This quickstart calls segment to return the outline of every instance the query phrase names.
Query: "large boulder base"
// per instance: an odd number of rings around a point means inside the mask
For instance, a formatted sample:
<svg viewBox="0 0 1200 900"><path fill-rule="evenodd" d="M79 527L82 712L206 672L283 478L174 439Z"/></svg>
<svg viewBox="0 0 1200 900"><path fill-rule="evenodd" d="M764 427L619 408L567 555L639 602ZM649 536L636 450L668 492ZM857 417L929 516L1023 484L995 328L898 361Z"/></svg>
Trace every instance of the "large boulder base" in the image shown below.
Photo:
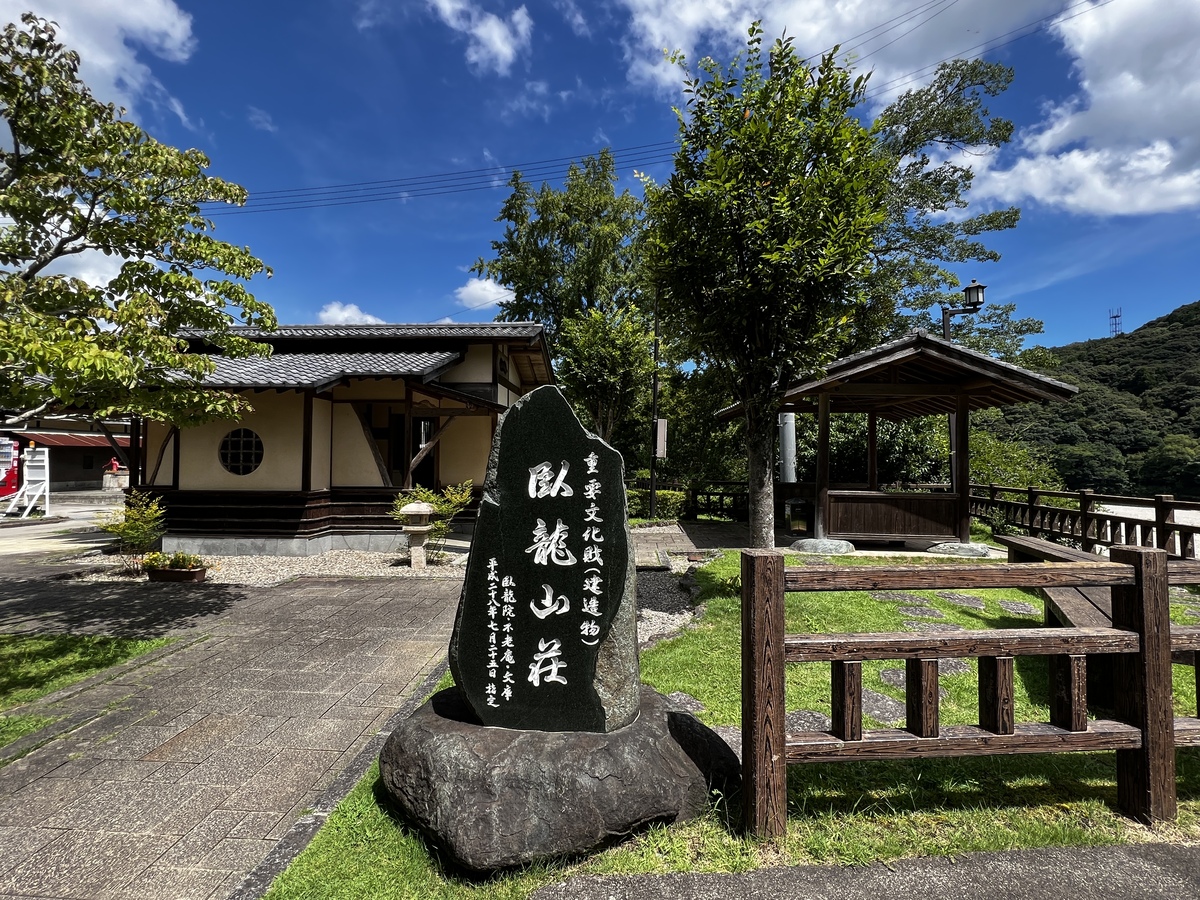
<svg viewBox="0 0 1200 900"><path fill-rule="evenodd" d="M379 756L382 785L400 812L456 866L477 875L554 857L569 857L596 849L652 823L690 819L705 809L711 790L732 791L740 783L740 766L734 752L710 729L650 688L642 687L640 716L630 726L608 733L517 730L479 725L457 687L439 692L396 728Z"/></svg>

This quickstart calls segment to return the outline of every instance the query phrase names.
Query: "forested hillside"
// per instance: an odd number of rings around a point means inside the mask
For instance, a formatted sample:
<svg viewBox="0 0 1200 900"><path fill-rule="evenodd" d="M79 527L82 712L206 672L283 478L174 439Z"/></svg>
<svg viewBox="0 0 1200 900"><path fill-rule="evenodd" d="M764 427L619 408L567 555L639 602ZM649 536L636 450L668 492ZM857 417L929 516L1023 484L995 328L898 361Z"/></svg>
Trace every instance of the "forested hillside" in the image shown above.
<svg viewBox="0 0 1200 900"><path fill-rule="evenodd" d="M1125 335L1067 345L1053 350L1061 366L1048 374L1080 386L1080 393L1072 402L1042 406L1032 405L1011 409L988 427L1005 437L1045 447L1069 489L1092 488L1100 492L1145 495L1170 492L1180 497L1200 498L1200 304L1190 303Z"/></svg>

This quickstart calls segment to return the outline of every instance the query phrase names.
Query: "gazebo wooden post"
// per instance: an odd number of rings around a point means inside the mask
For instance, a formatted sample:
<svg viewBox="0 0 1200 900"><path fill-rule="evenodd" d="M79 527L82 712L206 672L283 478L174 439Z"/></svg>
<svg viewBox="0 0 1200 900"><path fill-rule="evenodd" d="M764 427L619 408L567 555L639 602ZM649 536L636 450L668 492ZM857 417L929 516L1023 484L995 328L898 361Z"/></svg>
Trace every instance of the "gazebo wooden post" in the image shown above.
<svg viewBox="0 0 1200 900"><path fill-rule="evenodd" d="M875 491L879 490L877 459L877 415L873 411L868 413L868 439L867 454L868 476L868 490Z"/></svg>
<svg viewBox="0 0 1200 900"><path fill-rule="evenodd" d="M818 420L817 447L815 481L814 527L813 534L816 539L825 539L828 516L830 467L829 462L830 426L830 394L825 392L818 395Z"/></svg>
<svg viewBox="0 0 1200 900"><path fill-rule="evenodd" d="M969 451L969 396L965 393L960 393L957 397L956 412L954 419L956 452L953 459L955 481L957 489L958 531L959 540L964 543L970 541L970 484Z"/></svg>

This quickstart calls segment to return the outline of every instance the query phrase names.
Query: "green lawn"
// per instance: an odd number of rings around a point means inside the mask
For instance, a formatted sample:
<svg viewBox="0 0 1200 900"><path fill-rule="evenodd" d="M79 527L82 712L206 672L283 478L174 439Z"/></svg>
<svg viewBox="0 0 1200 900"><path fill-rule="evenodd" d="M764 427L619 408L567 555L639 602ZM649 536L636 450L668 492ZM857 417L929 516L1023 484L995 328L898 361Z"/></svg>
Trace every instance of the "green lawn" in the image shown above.
<svg viewBox="0 0 1200 900"><path fill-rule="evenodd" d="M90 635L0 635L0 748L54 721L50 717L34 715L6 715L5 711L27 703L89 677L110 667L170 643L170 638L142 640Z"/></svg>
<svg viewBox="0 0 1200 900"><path fill-rule="evenodd" d="M865 864L908 856L1047 846L1077 846L1145 840L1200 840L1200 753L1179 753L1180 818L1176 824L1148 830L1115 813L1115 754L1102 753L871 763L838 763L789 767L788 834L774 843L745 839L731 826L727 815L737 804L720 798L707 815L693 822L653 829L579 863L543 866L477 884L443 871L417 836L390 818L375 798L377 769L370 771L299 858L273 885L267 898L523 898L542 885L579 874L660 873L682 871L742 871L760 866L811 863ZM707 612L695 628L642 654L642 678L662 692L687 691L706 705L699 717L712 726L740 723L740 606L738 596L739 557L730 552L698 572ZM885 602L860 593L788 594L786 622L788 632L898 631L907 617L898 610L909 602ZM1041 602L1020 590L971 591L985 602L982 610L956 605L932 592L912 592L951 621L972 628L1024 627L1041 623ZM829 665L816 663L788 666L787 708L829 712ZM1048 719L1046 662L1024 658L1017 663L1016 720ZM941 720L948 724L977 722L976 678L970 673L942 678ZM1195 685L1191 667L1176 667L1176 704L1180 712L1195 715ZM904 692L881 679L880 671L903 663L865 663L863 687L902 701ZM1002 600L1032 604L1036 612L1025 616L1002 609ZM852 556L837 563L881 562Z"/></svg>

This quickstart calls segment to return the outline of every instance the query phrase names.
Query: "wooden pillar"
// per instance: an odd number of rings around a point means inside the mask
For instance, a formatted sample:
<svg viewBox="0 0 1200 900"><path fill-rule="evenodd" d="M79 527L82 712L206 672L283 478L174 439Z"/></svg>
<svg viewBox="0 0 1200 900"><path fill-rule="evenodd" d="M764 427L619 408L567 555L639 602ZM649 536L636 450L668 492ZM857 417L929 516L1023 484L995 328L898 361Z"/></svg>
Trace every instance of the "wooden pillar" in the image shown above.
<svg viewBox="0 0 1200 900"><path fill-rule="evenodd" d="M970 509L969 424L969 396L964 393L957 396L957 408L954 420L956 439L956 450L953 461L955 473L955 483L957 487L957 502L958 536L960 541L965 543L970 541Z"/></svg>
<svg viewBox="0 0 1200 900"><path fill-rule="evenodd" d="M978 661L978 699L980 727L995 734L1009 735L1014 733L1014 659L1010 656L995 657L980 657Z"/></svg>
<svg viewBox="0 0 1200 900"><path fill-rule="evenodd" d="M142 471L144 451L143 430L144 420L139 417L133 417L130 424L129 435L130 440L129 453L129 488L134 489L142 487L143 483Z"/></svg>
<svg viewBox="0 0 1200 900"><path fill-rule="evenodd" d="M830 467L829 453L830 435L830 398L828 393L818 394L818 423L815 488L814 519L813 536L817 539L825 539L829 512L829 489Z"/></svg>
<svg viewBox="0 0 1200 900"><path fill-rule="evenodd" d="M867 460L868 466L868 489L875 492L879 489L878 475L877 442L877 416L875 412L868 412L868 456Z"/></svg>
<svg viewBox="0 0 1200 900"><path fill-rule="evenodd" d="M934 659L914 659L906 659L906 730L919 737L930 738L939 736L939 674L938 661Z"/></svg>
<svg viewBox="0 0 1200 900"><path fill-rule="evenodd" d="M786 831L786 751L784 681L784 558L778 551L750 549L741 552L742 606L742 773L743 825L749 833L763 837L779 836Z"/></svg>
<svg viewBox="0 0 1200 900"><path fill-rule="evenodd" d="M301 475L301 491L308 492L312 490L313 435L314 394L313 390L305 390L303 397L303 405Z"/></svg>
<svg viewBox="0 0 1200 900"><path fill-rule="evenodd" d="M1170 555L1180 555L1173 552L1173 536L1175 520L1173 504L1174 500L1173 495L1160 494L1155 496L1155 539L1154 546L1165 551Z"/></svg>
<svg viewBox="0 0 1200 900"><path fill-rule="evenodd" d="M1161 550L1114 545L1109 555L1113 562L1134 566L1135 584L1111 588L1113 627L1139 633L1140 652L1116 656L1116 717L1142 731L1142 746L1135 750L1117 750L1118 806L1124 814L1145 823L1174 819L1177 811L1169 608L1166 553Z"/></svg>
<svg viewBox="0 0 1200 900"><path fill-rule="evenodd" d="M1082 549L1088 552L1093 552L1096 542L1096 526L1093 515L1093 491L1089 489L1079 490L1080 522L1080 539Z"/></svg>

